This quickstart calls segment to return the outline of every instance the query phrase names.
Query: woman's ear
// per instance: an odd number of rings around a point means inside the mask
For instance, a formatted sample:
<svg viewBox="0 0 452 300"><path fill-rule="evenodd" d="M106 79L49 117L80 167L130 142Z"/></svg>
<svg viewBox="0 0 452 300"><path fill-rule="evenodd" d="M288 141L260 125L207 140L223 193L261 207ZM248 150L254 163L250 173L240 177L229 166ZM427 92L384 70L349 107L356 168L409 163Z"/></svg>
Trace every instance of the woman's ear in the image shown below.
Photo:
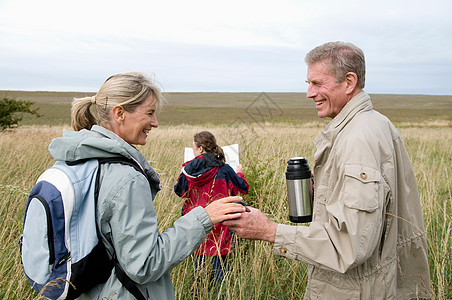
<svg viewBox="0 0 452 300"><path fill-rule="evenodd" d="M124 121L124 111L125 111L123 107L119 105L117 105L113 107L112 112L113 117L117 123L122 124Z"/></svg>
<svg viewBox="0 0 452 300"><path fill-rule="evenodd" d="M346 87L346 93L348 94L352 94L354 91L356 87L357 83L357 75L353 72L349 72L345 75Z"/></svg>

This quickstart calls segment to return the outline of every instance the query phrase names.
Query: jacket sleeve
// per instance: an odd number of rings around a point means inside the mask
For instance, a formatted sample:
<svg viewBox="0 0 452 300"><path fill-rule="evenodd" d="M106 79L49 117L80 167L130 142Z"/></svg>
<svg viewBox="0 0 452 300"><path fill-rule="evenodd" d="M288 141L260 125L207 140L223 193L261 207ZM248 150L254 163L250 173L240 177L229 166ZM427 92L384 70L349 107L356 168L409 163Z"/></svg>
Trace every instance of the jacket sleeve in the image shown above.
<svg viewBox="0 0 452 300"><path fill-rule="evenodd" d="M193 252L202 242L212 227L210 219L204 209L200 207L194 209L174 222L173 226L159 234L157 217L153 206L149 184L144 176L133 169L130 174L121 173L122 180L110 186L111 190L109 194L111 213L107 225L110 229L111 242L119 262L130 278L139 284L144 284L158 280L163 275L168 272Z"/></svg>
<svg viewBox="0 0 452 300"><path fill-rule="evenodd" d="M229 180L228 184L228 188L232 196L233 196L237 195L240 191L240 193L247 194L249 189L249 185L243 173L236 173L230 166L226 164L225 167L227 168L226 171L228 175Z"/></svg>
<svg viewBox="0 0 452 300"><path fill-rule="evenodd" d="M176 185L174 187L174 192L180 197L187 197L188 185L188 181L184 173L181 173L178 178Z"/></svg>
<svg viewBox="0 0 452 300"><path fill-rule="evenodd" d="M321 268L344 273L349 269L361 264L373 254L381 238L382 226L384 211L383 207L389 192L383 177L377 167L376 159L371 157L372 150L365 154L365 147L359 147L360 154L349 151L347 155L350 159L341 157L341 163L333 168L338 168L338 178L330 192L328 183L317 183L315 205L321 207L321 212L315 211L323 215L319 217L314 216L314 220L309 227L301 226L278 225L274 247L274 254L300 260Z"/></svg>

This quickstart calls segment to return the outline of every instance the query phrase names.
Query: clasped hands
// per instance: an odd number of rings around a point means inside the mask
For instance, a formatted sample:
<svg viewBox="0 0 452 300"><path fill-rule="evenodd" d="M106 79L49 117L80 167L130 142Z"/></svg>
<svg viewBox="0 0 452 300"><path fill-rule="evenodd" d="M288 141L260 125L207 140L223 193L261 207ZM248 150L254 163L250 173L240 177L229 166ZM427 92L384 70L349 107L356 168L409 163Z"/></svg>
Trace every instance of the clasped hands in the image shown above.
<svg viewBox="0 0 452 300"><path fill-rule="evenodd" d="M214 201L208 205L205 209L213 224L220 223L227 226L230 230L235 232L239 237L247 239L258 240L263 240L271 242L274 242L276 234L277 224L269 220L266 215L262 213L259 209L237 203L243 200L241 196L230 196Z"/></svg>

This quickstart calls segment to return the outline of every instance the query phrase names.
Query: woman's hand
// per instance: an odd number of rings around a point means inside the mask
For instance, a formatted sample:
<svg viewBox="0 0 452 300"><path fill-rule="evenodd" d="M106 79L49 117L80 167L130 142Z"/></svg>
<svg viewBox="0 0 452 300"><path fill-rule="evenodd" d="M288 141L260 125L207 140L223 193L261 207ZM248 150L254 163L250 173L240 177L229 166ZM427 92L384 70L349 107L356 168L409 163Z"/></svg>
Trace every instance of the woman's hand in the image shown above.
<svg viewBox="0 0 452 300"><path fill-rule="evenodd" d="M246 208L242 205L234 202L238 201L242 201L242 197L238 196L231 196L216 200L209 204L205 209L211 221L214 225L218 223L222 222L226 220L236 219L240 217L242 213L246 212Z"/></svg>
<svg viewBox="0 0 452 300"><path fill-rule="evenodd" d="M244 173L244 169L242 165L240 164L238 164L236 168L236 173L242 173L243 174Z"/></svg>

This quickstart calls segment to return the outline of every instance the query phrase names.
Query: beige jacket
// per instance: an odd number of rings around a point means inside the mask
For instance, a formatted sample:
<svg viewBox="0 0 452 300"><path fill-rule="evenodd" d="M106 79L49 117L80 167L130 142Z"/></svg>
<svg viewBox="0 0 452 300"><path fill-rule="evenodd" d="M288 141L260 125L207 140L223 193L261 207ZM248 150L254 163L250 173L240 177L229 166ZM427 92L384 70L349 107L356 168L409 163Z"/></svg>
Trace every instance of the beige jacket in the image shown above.
<svg viewBox="0 0 452 300"><path fill-rule="evenodd" d="M324 129L314 142L317 148L315 155L314 180L315 184L313 220L309 227L301 226L278 225L274 247L275 254L303 261L309 264L309 276L305 299L409 299L413 297L430 297L430 283L426 240L419 194L411 162L401 137L390 121L384 116L373 110L370 98L365 92L361 92L350 101L342 110Z"/></svg>

